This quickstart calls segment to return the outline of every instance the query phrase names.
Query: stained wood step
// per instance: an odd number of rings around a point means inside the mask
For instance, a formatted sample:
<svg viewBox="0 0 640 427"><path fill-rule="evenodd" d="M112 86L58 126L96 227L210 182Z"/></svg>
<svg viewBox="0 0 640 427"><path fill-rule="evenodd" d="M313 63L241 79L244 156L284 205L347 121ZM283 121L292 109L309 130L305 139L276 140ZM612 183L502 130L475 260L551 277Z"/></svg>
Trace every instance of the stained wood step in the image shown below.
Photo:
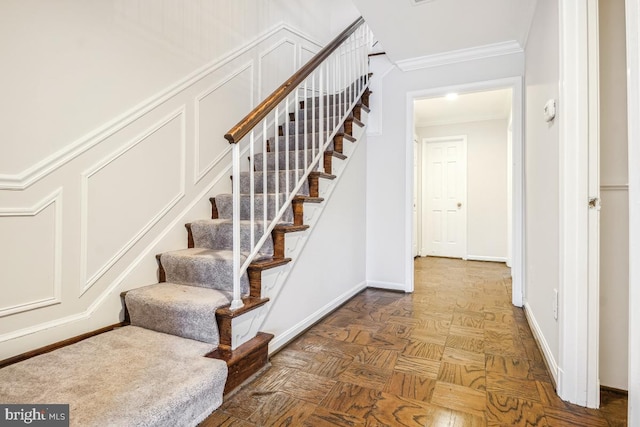
<svg viewBox="0 0 640 427"><path fill-rule="evenodd" d="M220 343L218 348L225 350L231 350L233 332L232 329L232 320L237 317L249 312L267 303L270 299L264 298L249 296L241 298L244 304L241 308L235 310L231 310L229 305L216 309L216 319L218 326L220 338Z"/></svg>
<svg viewBox="0 0 640 427"><path fill-rule="evenodd" d="M268 361L268 345L275 335L266 333L260 332L253 339L233 350L222 348L220 347L205 356L207 357L222 360L227 363L228 371L227 381L225 386L224 393L226 394L232 391L267 365Z"/></svg>
<svg viewBox="0 0 640 427"><path fill-rule="evenodd" d="M286 265L293 260L290 258L286 258L278 259L272 258L270 259L263 259L258 261L254 261L247 267L247 273L249 280L250 296L261 298L261 273L266 270Z"/></svg>
<svg viewBox="0 0 640 427"><path fill-rule="evenodd" d="M304 231L308 229L310 225L298 224L291 225L276 225L272 231L273 247L274 248L273 255L273 259L285 259L284 255L285 249L285 235L288 233Z"/></svg>
<svg viewBox="0 0 640 427"><path fill-rule="evenodd" d="M300 226L304 224L304 203L320 203L325 200L321 197L301 196L296 196L292 201L292 206L294 214L294 226Z"/></svg>
<svg viewBox="0 0 640 427"><path fill-rule="evenodd" d="M334 157L339 159L344 160L348 157L347 156L341 153L334 151L325 151L324 154L324 168L325 172L332 174L332 161Z"/></svg>

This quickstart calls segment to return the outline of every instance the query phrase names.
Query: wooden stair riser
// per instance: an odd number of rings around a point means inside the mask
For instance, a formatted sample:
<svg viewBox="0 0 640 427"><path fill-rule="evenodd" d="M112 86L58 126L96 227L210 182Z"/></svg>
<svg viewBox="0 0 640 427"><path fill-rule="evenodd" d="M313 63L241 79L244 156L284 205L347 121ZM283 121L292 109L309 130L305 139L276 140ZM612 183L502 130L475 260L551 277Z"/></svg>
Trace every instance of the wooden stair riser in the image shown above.
<svg viewBox="0 0 640 427"><path fill-rule="evenodd" d="M211 206L212 208L211 219L218 219L219 217L219 213L216 205L215 198L216 197L212 197L208 200L210 200Z"/></svg>
<svg viewBox="0 0 640 427"><path fill-rule="evenodd" d="M242 298L244 306L236 310L230 310L228 306L222 307L216 310L216 319L218 326L220 341L219 348L231 350L232 344L233 331L232 329L233 319L239 318L241 316L246 315L267 303L269 300L268 298L250 297Z"/></svg>
<svg viewBox="0 0 640 427"><path fill-rule="evenodd" d="M367 88L363 93L361 100L362 104L369 108L370 106L370 96L372 92L371 92L369 88Z"/></svg>
<svg viewBox="0 0 640 427"><path fill-rule="evenodd" d="M162 283L166 282L166 273L164 267L162 266L161 259L161 254L156 254L156 258L158 265L158 283Z"/></svg>
<svg viewBox="0 0 640 427"><path fill-rule="evenodd" d="M347 157L340 153L333 151L325 151L324 154L324 169L326 173L332 174L333 172L333 158L335 157L342 160L347 159L345 158Z"/></svg>
<svg viewBox="0 0 640 427"><path fill-rule="evenodd" d="M274 336L272 334L258 333L255 337L235 350L219 348L206 355L206 357L222 360L227 363L228 371L227 381L225 385L224 393L227 394L235 389L267 365L268 361L268 344Z"/></svg>
<svg viewBox="0 0 640 427"><path fill-rule="evenodd" d="M284 259L285 247L285 235L288 233L303 231L307 230L310 226L301 224L297 225L280 225L276 226L272 232L272 235L274 251L273 258L277 260Z"/></svg>
<svg viewBox="0 0 640 427"><path fill-rule="evenodd" d="M285 258L281 259L274 259L263 261L252 262L247 269L247 274L249 279L250 293L250 297L261 298L262 290L262 272L274 268L285 265L291 262L291 258Z"/></svg>

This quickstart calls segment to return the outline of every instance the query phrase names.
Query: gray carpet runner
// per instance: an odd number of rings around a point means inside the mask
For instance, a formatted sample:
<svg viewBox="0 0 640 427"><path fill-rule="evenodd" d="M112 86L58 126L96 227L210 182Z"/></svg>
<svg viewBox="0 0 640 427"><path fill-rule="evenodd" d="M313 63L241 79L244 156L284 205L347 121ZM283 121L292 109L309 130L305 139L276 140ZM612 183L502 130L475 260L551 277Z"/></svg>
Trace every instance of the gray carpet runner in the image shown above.
<svg viewBox="0 0 640 427"><path fill-rule="evenodd" d="M210 344L215 348L219 343L219 333L216 320L216 309L227 304L231 298L230 293L212 289L164 282L132 290L127 293L125 297L126 306L130 317L136 319L136 325L143 328L204 342Z"/></svg>
<svg viewBox="0 0 640 427"><path fill-rule="evenodd" d="M70 426L112 427L147 426L161 427L194 426L203 420L222 403L223 391L227 376L227 367L224 361L202 357L212 349L212 345L133 326L127 326L27 360L0 370L0 400L3 404L48 403L70 404Z"/></svg>

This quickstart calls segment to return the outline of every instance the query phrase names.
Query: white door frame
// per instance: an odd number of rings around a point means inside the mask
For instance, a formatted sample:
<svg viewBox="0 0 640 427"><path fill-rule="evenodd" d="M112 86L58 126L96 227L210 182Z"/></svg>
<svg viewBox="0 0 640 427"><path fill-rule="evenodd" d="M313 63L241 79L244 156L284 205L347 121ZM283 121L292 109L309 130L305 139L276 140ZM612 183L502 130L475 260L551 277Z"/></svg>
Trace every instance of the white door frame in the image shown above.
<svg viewBox="0 0 640 427"><path fill-rule="evenodd" d="M512 88L513 135L513 170L512 180L513 186L512 209L513 214L512 235L513 247L512 272L512 302L515 306L522 307L525 287L524 266L524 243L525 239L524 222L524 151L523 128L524 112L523 81L521 77L508 78L408 92L406 96L406 113L407 119L405 139L406 143L406 153L405 164L412 165L414 155L413 150L414 123L413 112L415 99L445 96L448 93L460 93ZM405 197L408 202L405 207L405 275L408 279L408 292L414 291L412 245L412 235L413 167L407 167L405 173Z"/></svg>
<svg viewBox="0 0 640 427"><path fill-rule="evenodd" d="M640 260L640 166L640 123L638 119L640 115L640 0L626 0L626 13L627 85L628 130L629 198L629 254L630 260ZM640 315L637 309L640 305L640 265L636 262L629 262L629 342L628 401L628 426L640 426L640 362Z"/></svg>
<svg viewBox="0 0 640 427"><path fill-rule="evenodd" d="M422 234L420 239L423 247L420 249L421 253L425 246L424 237L425 230L424 223L424 219L429 209L423 209L426 204L423 198L425 192L424 181L427 175L424 170L428 168L428 164L424 164L428 152L425 145L431 143L439 142L460 141L462 145L463 164L465 173L465 179L463 184L464 200L462 201L464 209L463 213L464 241L461 242L462 248L462 253L461 258L466 260L468 253L467 249L468 239L468 221L467 210L468 206L467 183L468 166L467 159L467 135L452 135L454 136L421 138L420 146L421 154L420 158L421 180L421 191L419 194L419 200L421 216L419 219L422 224L421 230ZM422 253L422 256L426 256L426 253Z"/></svg>
<svg viewBox="0 0 640 427"><path fill-rule="evenodd" d="M589 250L590 246L589 231L589 145L590 125L589 92L590 88L589 63L590 12L598 0L560 0L559 5L560 49L559 157L560 161L559 182L560 269L559 276L559 320L558 395L564 400L583 406L598 407L600 388L598 374L599 305L597 280L590 280Z"/></svg>

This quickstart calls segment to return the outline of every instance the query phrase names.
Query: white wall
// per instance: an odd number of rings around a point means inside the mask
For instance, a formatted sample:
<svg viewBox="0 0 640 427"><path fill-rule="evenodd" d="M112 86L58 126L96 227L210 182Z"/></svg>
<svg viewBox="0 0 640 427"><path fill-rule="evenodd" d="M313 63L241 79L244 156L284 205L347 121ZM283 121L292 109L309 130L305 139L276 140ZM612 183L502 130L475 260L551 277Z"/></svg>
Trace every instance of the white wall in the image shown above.
<svg viewBox="0 0 640 427"><path fill-rule="evenodd" d="M629 236L628 209L627 136L626 79L625 0L599 1L600 71L600 123L601 197L602 201L600 243L600 381L602 385L627 390L628 338L629 256L628 252Z"/></svg>
<svg viewBox="0 0 640 427"><path fill-rule="evenodd" d="M551 124L544 121L543 108L548 99L559 99L559 30L558 3L554 0L539 0L537 6L526 47L526 65L525 82L526 86L525 153L526 188L525 192L526 208L526 222L525 273L526 277L525 304L532 328L540 342L553 374L557 375L559 325L553 314L554 289L559 287L559 143L558 118Z"/></svg>
<svg viewBox="0 0 640 427"><path fill-rule="evenodd" d="M364 134L354 147L345 141L345 153L350 157L346 166L334 165L334 174L340 175L337 184L333 189L329 199L321 186L321 197L325 197L324 208L320 214L313 213L314 206L310 204L305 205L305 217L316 217L315 221L311 218L306 218L305 223L313 223L313 228L301 250L302 241L296 242L294 235L287 235L287 254L293 258L291 268L285 267L287 278L276 299L271 300L268 315L261 330L274 334L275 338L270 344L270 351L275 351L354 295L366 287L365 274L366 244L366 202L367 138ZM268 291L262 295L271 297L273 291Z"/></svg>
<svg viewBox="0 0 640 427"><path fill-rule="evenodd" d="M406 215L411 206L411 180L407 181L407 170L412 171L412 139L412 130L408 126L411 112L407 100L408 94L438 88L519 76L523 74L523 54L512 54L404 72L387 64L374 62L372 57L373 85L371 120L370 124L375 133L369 135L368 143L367 178L367 280L374 285L406 290L412 281L413 270L406 268L407 260L411 258L411 215ZM385 61L380 57L373 57L380 61Z"/></svg>
<svg viewBox="0 0 640 427"><path fill-rule="evenodd" d="M467 255L469 259L498 261L507 262L507 214L508 210L507 199L507 119L502 119L424 127L418 127L419 141L425 138L467 135Z"/></svg>
<svg viewBox="0 0 640 427"><path fill-rule="evenodd" d="M228 145L222 135L255 106L263 95L286 79L299 66L358 15L350 3L279 0L266 2L255 0L177 0L163 1L105 0L16 1L0 2L0 82L3 150L0 159L0 220L3 296L0 305L0 359L120 321L120 291L158 281L155 253L186 247L185 222L210 215L209 197L230 190Z"/></svg>

